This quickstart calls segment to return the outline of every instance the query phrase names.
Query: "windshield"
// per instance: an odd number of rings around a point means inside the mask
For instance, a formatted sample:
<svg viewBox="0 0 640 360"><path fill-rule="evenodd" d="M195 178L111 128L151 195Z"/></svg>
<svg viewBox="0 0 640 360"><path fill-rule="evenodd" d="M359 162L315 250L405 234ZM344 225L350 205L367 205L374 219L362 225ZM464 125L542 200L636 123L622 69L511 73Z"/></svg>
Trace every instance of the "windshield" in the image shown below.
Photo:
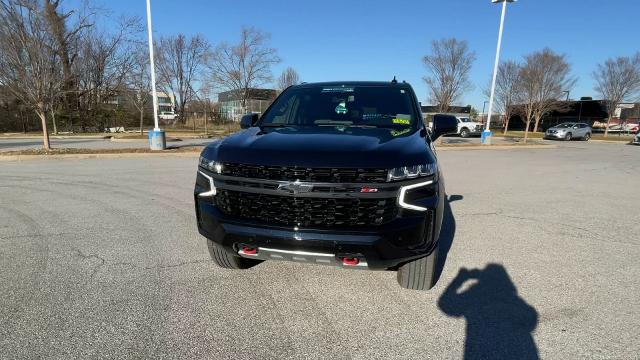
<svg viewBox="0 0 640 360"><path fill-rule="evenodd" d="M564 123L560 124L554 127L559 128L570 128L576 124L573 123Z"/></svg>
<svg viewBox="0 0 640 360"><path fill-rule="evenodd" d="M372 86L319 86L309 87L291 88L279 97L270 109L262 118L259 126L350 126L396 128L408 128L414 126L418 119L415 115L412 95L409 90L396 87Z"/></svg>

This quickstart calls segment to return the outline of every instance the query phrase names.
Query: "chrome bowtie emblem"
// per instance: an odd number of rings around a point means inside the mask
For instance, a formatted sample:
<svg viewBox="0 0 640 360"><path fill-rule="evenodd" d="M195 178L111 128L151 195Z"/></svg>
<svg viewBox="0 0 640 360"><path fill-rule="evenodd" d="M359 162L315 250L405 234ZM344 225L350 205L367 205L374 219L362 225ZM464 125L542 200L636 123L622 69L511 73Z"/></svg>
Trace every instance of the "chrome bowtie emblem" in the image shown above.
<svg viewBox="0 0 640 360"><path fill-rule="evenodd" d="M282 183L278 185L277 190L287 192L291 194L307 193L312 191L314 185L302 183L298 180L294 182L290 182Z"/></svg>

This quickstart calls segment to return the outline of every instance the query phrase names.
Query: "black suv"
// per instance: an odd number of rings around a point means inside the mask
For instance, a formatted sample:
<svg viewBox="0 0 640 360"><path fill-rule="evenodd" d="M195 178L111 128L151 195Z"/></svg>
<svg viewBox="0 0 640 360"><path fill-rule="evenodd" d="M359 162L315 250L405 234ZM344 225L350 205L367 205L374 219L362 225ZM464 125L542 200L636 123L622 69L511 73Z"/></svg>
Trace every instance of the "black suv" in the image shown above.
<svg viewBox="0 0 640 360"><path fill-rule="evenodd" d="M429 289L434 285L439 233L443 215L444 187L432 141L442 134L457 132L455 116L435 115L432 129L425 128L417 99L410 84L394 82L340 82L303 84L287 88L260 117L256 114L245 115L241 120L242 131L208 145L201 153L195 188L195 205L199 232L206 237L212 259L221 267L237 269L248 268L264 260L285 260L375 270L397 270L399 285L412 289Z"/></svg>

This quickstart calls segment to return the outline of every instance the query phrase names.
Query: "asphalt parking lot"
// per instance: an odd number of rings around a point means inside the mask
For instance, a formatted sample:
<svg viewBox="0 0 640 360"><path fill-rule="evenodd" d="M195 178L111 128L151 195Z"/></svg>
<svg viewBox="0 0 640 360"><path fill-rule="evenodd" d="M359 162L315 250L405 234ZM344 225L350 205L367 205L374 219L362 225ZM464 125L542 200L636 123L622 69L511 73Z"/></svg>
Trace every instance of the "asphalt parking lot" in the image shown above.
<svg viewBox="0 0 640 360"><path fill-rule="evenodd" d="M522 358L573 359L577 358L638 359L640 319L640 217L640 148L621 144L572 142L549 149L439 151L450 200L447 231L454 239L443 248L444 267L439 283L429 292L406 291L397 286L394 273L358 271L291 263L267 262L244 272L217 269L210 261L204 240L197 232L193 208L192 189L197 158L174 157L0 162L0 352L3 358L78 358L97 357L249 359L284 358L348 359L393 358L403 359Z"/></svg>
<svg viewBox="0 0 640 360"><path fill-rule="evenodd" d="M92 149L117 149L140 148L147 148L149 144L147 140L130 139L120 139L113 142L109 139L81 137L76 137L72 138L54 138L50 139L52 148L58 148L62 147L67 148ZM0 152L5 151L11 151L24 150L36 148L38 149L42 148L42 140L39 138L0 138ZM187 138L177 141L170 136L167 140L167 147L201 146L212 140L206 139L189 139Z"/></svg>

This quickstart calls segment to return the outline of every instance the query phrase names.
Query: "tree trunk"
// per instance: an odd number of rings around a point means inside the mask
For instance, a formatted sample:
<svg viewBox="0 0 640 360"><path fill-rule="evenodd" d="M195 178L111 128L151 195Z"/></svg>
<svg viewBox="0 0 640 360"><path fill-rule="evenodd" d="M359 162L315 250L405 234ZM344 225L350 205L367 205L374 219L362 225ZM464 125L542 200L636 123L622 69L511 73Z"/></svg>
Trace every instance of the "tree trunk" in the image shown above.
<svg viewBox="0 0 640 360"><path fill-rule="evenodd" d="M524 138L523 142L526 143L527 143L529 128L530 128L530 124L531 120L529 118L526 122L526 124Z"/></svg>
<svg viewBox="0 0 640 360"><path fill-rule="evenodd" d="M503 134L506 135L508 131L509 121L510 119L509 118L510 116L508 115L504 115L506 116L504 132Z"/></svg>
<svg viewBox="0 0 640 360"><path fill-rule="evenodd" d="M57 127L56 119L55 115L55 111L51 110L50 112L52 120L53 128L53 134L56 135L58 134Z"/></svg>
<svg viewBox="0 0 640 360"><path fill-rule="evenodd" d="M540 118L536 116L535 119L534 127L533 131L535 134L538 130L538 126L540 119Z"/></svg>
<svg viewBox="0 0 640 360"><path fill-rule="evenodd" d="M43 146L45 150L51 150L49 137L46 119L46 114L44 110L39 105L39 109L35 111L37 115L40 118L42 127L43 135Z"/></svg>
<svg viewBox="0 0 640 360"><path fill-rule="evenodd" d="M612 114L610 113L606 124L604 136L606 138L608 135L608 133L610 125L612 118Z"/></svg>
<svg viewBox="0 0 640 360"><path fill-rule="evenodd" d="M205 107L204 118L204 127L205 135L209 134L208 133L207 124L208 117L207 119L207 110Z"/></svg>
<svg viewBox="0 0 640 360"><path fill-rule="evenodd" d="M144 114L144 110L143 107L140 111L140 127L139 129L140 135L143 135L143 122Z"/></svg>
<svg viewBox="0 0 640 360"><path fill-rule="evenodd" d="M19 112L22 125L23 131L23 133L27 134L27 126L22 109L20 109Z"/></svg>

